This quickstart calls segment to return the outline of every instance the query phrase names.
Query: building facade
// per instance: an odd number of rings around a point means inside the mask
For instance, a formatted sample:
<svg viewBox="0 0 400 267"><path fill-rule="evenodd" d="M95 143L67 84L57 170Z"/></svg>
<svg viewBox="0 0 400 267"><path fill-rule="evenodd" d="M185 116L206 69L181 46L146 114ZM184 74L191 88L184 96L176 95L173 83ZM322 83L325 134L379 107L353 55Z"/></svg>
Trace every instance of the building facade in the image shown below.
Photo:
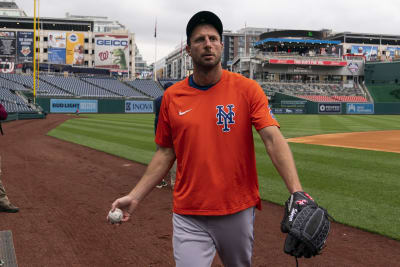
<svg viewBox="0 0 400 267"><path fill-rule="evenodd" d="M38 29L36 33L36 44L33 40L34 19L28 16L13 2L0 2L0 13L11 14L20 14L16 16L0 16L0 23L3 27L0 31L0 41L1 45L0 54L0 72L7 72L21 71L21 64L32 63L34 47L36 47L36 60L42 65L47 63L49 71L58 71L54 66L68 65L86 68L108 69L112 73L127 77L137 77L136 64L136 55L140 54L135 45L135 35L124 26L116 21L110 20L106 17L77 16L67 14L66 18L38 18ZM143 61L139 60L140 69L145 69L141 66L147 64Z"/></svg>

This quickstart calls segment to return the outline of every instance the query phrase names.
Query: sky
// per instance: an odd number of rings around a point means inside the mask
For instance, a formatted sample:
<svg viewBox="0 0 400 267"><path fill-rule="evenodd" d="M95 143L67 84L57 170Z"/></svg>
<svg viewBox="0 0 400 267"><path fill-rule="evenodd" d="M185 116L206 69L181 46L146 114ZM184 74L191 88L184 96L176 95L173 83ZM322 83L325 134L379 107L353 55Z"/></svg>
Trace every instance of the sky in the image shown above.
<svg viewBox="0 0 400 267"><path fill-rule="evenodd" d="M188 20L197 12L203 10L208 10L217 14L223 22L224 29L235 32L244 27L258 27L284 29L313 30L330 29L334 32L351 32L400 35L400 0L363 1L359 0L281 0L277 1L265 0L148 0L141 1L129 0L40 0L40 17L47 17L64 18L67 12L74 15L106 16L110 19L119 21L135 34L136 44L144 59L149 64L166 56L182 41L186 41L185 31ZM28 16L33 16L34 0L15 0L18 6L24 10ZM154 34L157 19L157 41L155 41Z"/></svg>

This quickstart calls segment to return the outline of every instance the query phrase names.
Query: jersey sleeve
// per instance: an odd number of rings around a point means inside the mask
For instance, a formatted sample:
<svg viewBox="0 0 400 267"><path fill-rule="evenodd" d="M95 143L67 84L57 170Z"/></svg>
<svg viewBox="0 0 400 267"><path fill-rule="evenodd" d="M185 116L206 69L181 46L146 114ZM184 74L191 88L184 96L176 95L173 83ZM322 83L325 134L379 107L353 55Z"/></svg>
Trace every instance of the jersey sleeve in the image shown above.
<svg viewBox="0 0 400 267"><path fill-rule="evenodd" d="M252 90L250 90L250 114L252 123L257 131L269 126L275 126L280 127L278 122L268 104L268 99L261 87L254 81Z"/></svg>
<svg viewBox="0 0 400 267"><path fill-rule="evenodd" d="M158 120L157 129L155 139L155 143L162 147L173 147L172 135L171 130L169 116L168 110L169 104L169 97L165 96L164 96L162 102L161 100L161 105L159 113Z"/></svg>

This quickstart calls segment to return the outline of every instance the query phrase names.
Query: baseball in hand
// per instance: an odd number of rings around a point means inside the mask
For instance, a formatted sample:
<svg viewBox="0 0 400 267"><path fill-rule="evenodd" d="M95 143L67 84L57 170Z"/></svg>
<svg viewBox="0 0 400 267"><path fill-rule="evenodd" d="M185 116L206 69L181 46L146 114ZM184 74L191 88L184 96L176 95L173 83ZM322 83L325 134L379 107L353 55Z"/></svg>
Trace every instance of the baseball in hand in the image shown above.
<svg viewBox="0 0 400 267"><path fill-rule="evenodd" d="M123 213L121 209L116 208L113 213L110 209L110 212L108 214L109 221L112 223L120 223L123 217Z"/></svg>

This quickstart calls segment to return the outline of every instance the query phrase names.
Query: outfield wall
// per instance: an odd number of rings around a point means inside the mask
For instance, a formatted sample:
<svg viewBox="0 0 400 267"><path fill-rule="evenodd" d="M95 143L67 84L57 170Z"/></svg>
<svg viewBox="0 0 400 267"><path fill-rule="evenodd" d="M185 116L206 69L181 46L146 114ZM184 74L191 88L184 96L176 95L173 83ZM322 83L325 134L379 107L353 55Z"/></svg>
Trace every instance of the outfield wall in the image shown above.
<svg viewBox="0 0 400 267"><path fill-rule="evenodd" d="M70 99L64 98L60 99L56 98L38 98L36 102L41 106L45 113L74 113L78 111L81 113L148 113L154 113L154 105L152 100L139 100L131 99L127 100L119 99L90 99L76 98Z"/></svg>
<svg viewBox="0 0 400 267"><path fill-rule="evenodd" d="M400 115L400 103L375 103L375 114L380 115Z"/></svg>
<svg viewBox="0 0 400 267"><path fill-rule="evenodd" d="M357 103L335 102L328 103L324 102L313 102L302 99L291 98L288 100L281 98L279 106L276 102L272 108L273 113L278 114L303 114L338 115L342 114L355 115L367 115L376 114L381 115L400 114L400 103ZM40 98L36 101L43 109L45 113L75 113L79 108L79 113L106 113L110 114L133 113L154 113L154 104L152 100L140 100L94 99L62 99Z"/></svg>
<svg viewBox="0 0 400 267"><path fill-rule="evenodd" d="M43 113L9 113L7 119L5 120L0 121L3 122L12 121L16 120L33 119L43 119L47 116Z"/></svg>

